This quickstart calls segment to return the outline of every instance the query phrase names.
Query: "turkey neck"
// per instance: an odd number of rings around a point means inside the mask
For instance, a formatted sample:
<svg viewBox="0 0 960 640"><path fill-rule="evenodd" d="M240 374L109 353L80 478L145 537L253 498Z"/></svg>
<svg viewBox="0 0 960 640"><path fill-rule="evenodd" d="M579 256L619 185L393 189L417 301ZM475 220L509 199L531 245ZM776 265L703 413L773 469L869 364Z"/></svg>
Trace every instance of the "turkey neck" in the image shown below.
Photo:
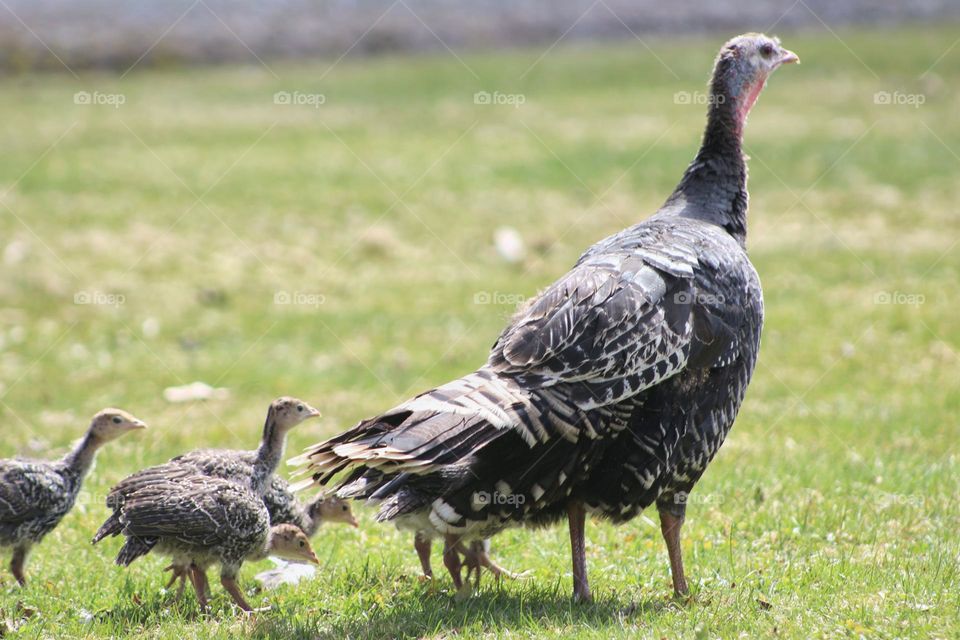
<svg viewBox="0 0 960 640"><path fill-rule="evenodd" d="M285 442L285 432L276 425L275 417L272 411L268 414L265 424L261 443L258 449L251 479L251 488L256 494L261 495L265 492L269 478L278 467L284 452Z"/></svg>
<svg viewBox="0 0 960 640"><path fill-rule="evenodd" d="M301 528L308 537L313 537L323 523L323 517L319 514L315 515L311 515L309 507L305 511L304 523L306 526Z"/></svg>
<svg viewBox="0 0 960 640"><path fill-rule="evenodd" d="M700 219L721 226L744 247L746 239L748 198L747 185L747 168L742 149L743 128L747 115L764 83L763 78L751 83L742 82L730 67L729 60L721 58L716 65L710 91L707 122L700 149L675 190L663 207L678 216Z"/></svg>
<svg viewBox="0 0 960 640"><path fill-rule="evenodd" d="M98 440L92 433L88 432L72 451L64 457L63 463L70 472L76 476L78 480L82 479L90 469L95 459L98 450L101 444Z"/></svg>

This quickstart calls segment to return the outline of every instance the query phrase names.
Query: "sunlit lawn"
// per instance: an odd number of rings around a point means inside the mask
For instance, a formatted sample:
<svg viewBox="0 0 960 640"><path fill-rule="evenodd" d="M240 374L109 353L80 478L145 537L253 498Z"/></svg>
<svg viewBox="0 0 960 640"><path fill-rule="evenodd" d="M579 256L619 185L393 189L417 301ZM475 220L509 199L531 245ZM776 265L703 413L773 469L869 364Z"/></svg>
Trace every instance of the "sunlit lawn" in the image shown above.
<svg viewBox="0 0 960 640"><path fill-rule="evenodd" d="M253 597L274 608L252 622L237 614L216 584L213 616L201 618L191 595L179 604L162 587L163 559L149 557L125 571L111 565L120 541L87 544L107 512L101 501L108 486L130 472L200 445L254 448L267 404L275 395L293 394L321 406L326 416L292 435L291 452L480 365L515 304L562 274L589 244L644 217L659 207L697 148L708 68L723 36L650 40L659 60L638 42L504 53L381 59L172 71L136 69L124 77L87 73L7 78L0 89L0 417L0 455L58 456L100 407L121 405L153 427L105 448L80 504L32 555L25 591L2 572L0 632L18 627L25 637L347 637L444 636L591 637L957 637L960 633L960 456L960 319L960 180L960 57L955 28L784 36L804 64L777 72L750 118L746 142L751 159L751 253L764 283L768 315L760 363L737 426L691 499L684 544L694 595L688 603L673 600L659 529L646 517L621 527L590 523L588 552L596 604L572 606L566 530L510 531L494 539L494 555L507 567L531 572L525 581L486 585L474 599L456 603L437 554L435 584L420 583L411 540L362 512L361 529L325 528L315 541L323 565L315 581ZM196 380L230 389L230 399L176 406L163 400L163 388ZM493 231L507 224L525 238L527 258L510 265L493 249ZM475 104L477 91L497 92L504 104ZM78 91L104 103L122 95L123 105L74 103ZM243 572L245 587L265 565L251 564Z"/></svg>

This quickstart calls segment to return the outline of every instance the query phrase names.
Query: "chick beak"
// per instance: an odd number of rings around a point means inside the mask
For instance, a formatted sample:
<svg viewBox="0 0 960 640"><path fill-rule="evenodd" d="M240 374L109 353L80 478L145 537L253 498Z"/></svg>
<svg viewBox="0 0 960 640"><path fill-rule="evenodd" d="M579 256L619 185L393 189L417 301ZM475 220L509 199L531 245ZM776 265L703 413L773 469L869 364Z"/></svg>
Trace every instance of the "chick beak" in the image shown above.
<svg viewBox="0 0 960 640"><path fill-rule="evenodd" d="M359 524L356 518L355 517L351 517L349 521L350 525L355 528L359 528Z"/></svg>
<svg viewBox="0 0 960 640"><path fill-rule="evenodd" d="M800 63L800 59L794 52L784 49L781 56L780 64Z"/></svg>
<svg viewBox="0 0 960 640"><path fill-rule="evenodd" d="M148 429L147 424L139 420L136 420L131 423L131 429L135 430L139 430Z"/></svg>
<svg viewBox="0 0 960 640"><path fill-rule="evenodd" d="M312 564L319 566L320 563L318 558L317 558L316 554L311 552L308 561Z"/></svg>
<svg viewBox="0 0 960 640"><path fill-rule="evenodd" d="M323 415L322 414L319 410L308 405L308 413L307 418L314 417L320 417Z"/></svg>

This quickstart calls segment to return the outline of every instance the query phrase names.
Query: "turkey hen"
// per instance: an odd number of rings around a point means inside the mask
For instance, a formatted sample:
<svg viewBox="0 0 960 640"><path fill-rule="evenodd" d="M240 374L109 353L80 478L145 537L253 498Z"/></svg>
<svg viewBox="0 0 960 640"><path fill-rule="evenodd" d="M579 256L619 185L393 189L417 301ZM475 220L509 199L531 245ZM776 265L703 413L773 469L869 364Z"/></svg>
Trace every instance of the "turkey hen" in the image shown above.
<svg viewBox="0 0 960 640"><path fill-rule="evenodd" d="M378 520L445 538L449 543L482 539L516 524L547 525L567 517L571 540L574 599L590 600L584 550L585 514L590 513L623 523L654 503L658 506L676 593L686 593L679 538L687 496L731 429L755 366L763 321L762 286L745 250L747 227L747 169L741 146L746 117L773 70L799 59L775 38L753 33L735 37L723 46L714 63L706 127L698 153L661 209L648 219L592 246L570 271L519 313L496 341L486 365L472 373L416 397L310 449L292 463L306 465L314 483L324 485L337 477L338 495L379 503Z"/></svg>

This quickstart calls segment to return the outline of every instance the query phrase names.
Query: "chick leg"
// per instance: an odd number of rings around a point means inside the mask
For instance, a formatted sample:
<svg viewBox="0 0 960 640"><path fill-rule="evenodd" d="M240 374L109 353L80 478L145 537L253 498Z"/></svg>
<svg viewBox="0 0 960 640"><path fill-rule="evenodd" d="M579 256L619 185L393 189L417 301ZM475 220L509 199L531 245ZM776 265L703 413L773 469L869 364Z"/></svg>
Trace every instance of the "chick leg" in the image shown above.
<svg viewBox="0 0 960 640"><path fill-rule="evenodd" d="M459 541L457 545L457 552L463 556L463 563L466 568L466 583L470 583L473 578L476 589L479 591L482 568L482 564L476 546L479 542L475 541L465 545Z"/></svg>
<svg viewBox="0 0 960 640"><path fill-rule="evenodd" d="M212 598L212 593L210 588L209 583L205 569L197 566L197 570L207 599Z"/></svg>
<svg viewBox="0 0 960 640"><path fill-rule="evenodd" d="M185 567L176 564L172 564L163 570L165 571L171 571L172 575L165 587L168 591L173 585L179 581L177 592L177 597L178 599L182 598L185 588L186 581L190 576L190 571L189 567Z"/></svg>
<svg viewBox="0 0 960 640"><path fill-rule="evenodd" d="M431 540L427 536L416 533L414 540L414 546L419 558L421 565L424 579L433 579L430 554L431 550Z"/></svg>
<svg viewBox="0 0 960 640"><path fill-rule="evenodd" d="M578 501L572 501L567 507L571 548L573 579L573 599L578 602L589 602L592 598L588 583L587 570L585 554L585 519L586 514L583 504Z"/></svg>
<svg viewBox="0 0 960 640"><path fill-rule="evenodd" d="M443 554L443 561L453 581L455 587L459 590L463 587L463 583L461 571L462 567L460 556L458 552L459 538L456 536L447 535L445 539L445 544Z"/></svg>
<svg viewBox="0 0 960 640"><path fill-rule="evenodd" d="M10 566L11 571L20 586L22 587L26 585L26 579L24 571L24 567L28 549L29 547L19 546L14 548Z"/></svg>
<svg viewBox="0 0 960 640"><path fill-rule="evenodd" d="M189 575L193 584L201 611L206 612L208 608L207 592L208 586L206 575L204 571L195 565L192 564L188 569Z"/></svg>
<svg viewBox="0 0 960 640"><path fill-rule="evenodd" d="M499 565L489 556L489 540L479 540L471 543L469 553L472 557L471 562L468 562L468 568L471 563L475 564L478 572L477 581L479 587L479 571L481 567L485 568L496 578L506 577L512 580L523 577L523 573L514 573Z"/></svg>
<svg viewBox="0 0 960 640"><path fill-rule="evenodd" d="M221 583L224 588L231 596L237 605L244 611L250 613L254 612L252 608L245 599L242 592L238 586L234 577L222 575L221 578Z"/></svg>

